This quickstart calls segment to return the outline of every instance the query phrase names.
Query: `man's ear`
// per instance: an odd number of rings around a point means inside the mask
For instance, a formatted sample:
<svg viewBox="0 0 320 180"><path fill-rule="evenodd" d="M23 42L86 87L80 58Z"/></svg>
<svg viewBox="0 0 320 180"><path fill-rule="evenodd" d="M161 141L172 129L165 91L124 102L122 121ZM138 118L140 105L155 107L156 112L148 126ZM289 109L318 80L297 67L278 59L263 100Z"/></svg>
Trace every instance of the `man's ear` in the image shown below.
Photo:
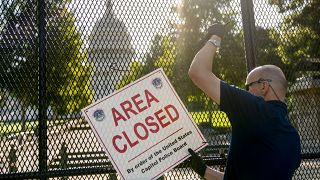
<svg viewBox="0 0 320 180"><path fill-rule="evenodd" d="M269 84L264 82L262 84L261 93L262 91L263 95L267 95L265 94L267 93L269 88Z"/></svg>

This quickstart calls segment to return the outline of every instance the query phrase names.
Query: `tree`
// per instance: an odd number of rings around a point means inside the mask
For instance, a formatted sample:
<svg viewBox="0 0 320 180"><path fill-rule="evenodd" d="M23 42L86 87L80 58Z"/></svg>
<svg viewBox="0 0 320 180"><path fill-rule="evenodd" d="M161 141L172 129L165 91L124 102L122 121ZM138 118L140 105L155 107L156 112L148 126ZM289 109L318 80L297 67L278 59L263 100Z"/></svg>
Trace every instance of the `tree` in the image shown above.
<svg viewBox="0 0 320 180"><path fill-rule="evenodd" d="M144 58L141 60L134 61L129 64L129 69L126 73L118 83L115 89L119 89L126 85L143 76L159 68L163 68L164 71L168 77L169 78L173 78L173 69L174 61L176 57L176 47L175 43L172 38L171 38L167 36L156 35L154 38L151 48L150 52L146 54Z"/></svg>
<svg viewBox="0 0 320 180"><path fill-rule="evenodd" d="M291 1L285 0L269 0L269 4L279 6L279 12L286 15L281 25L279 40L279 44L277 48L277 53L282 59L286 64L292 64L296 66L296 67L302 65L298 62L302 59L318 59L319 63L320 45L320 27L319 23L320 19L320 15L319 11L320 5L320 1L296 0ZM298 74L294 75L298 77Z"/></svg>
<svg viewBox="0 0 320 180"><path fill-rule="evenodd" d="M242 42L242 36L241 31L237 30L234 13L230 5L231 0L225 1L220 0L212 1L207 0L201 1L188 1L186 0L182 2L181 7L175 9L183 23L175 25L178 30L177 47L177 57L174 68L174 77L177 77L173 81L174 86L183 101L191 108L201 109L208 108L212 108L212 102L210 102L208 97L203 94L203 92L194 85L189 78L187 73L192 60L196 53L207 41L202 39L206 36L206 29L212 24L216 22L229 23L226 27L226 34L221 48L215 59L213 66L214 73L224 80L236 85L243 86L246 74L246 67Z"/></svg>
<svg viewBox="0 0 320 180"><path fill-rule="evenodd" d="M178 14L183 23L182 24L172 23L171 26L177 32L165 35L156 35L153 41L150 52L148 52L142 60L137 61L130 63L130 69L118 84L117 89L141 76L146 74L159 67L164 68L165 72L172 83L183 102L188 106L194 110L196 109L201 110L212 107L212 103L206 95L192 83L188 76L187 72L193 58L196 53L204 44L203 38L206 34L205 29L215 22L228 22L227 31L228 32L223 41L224 42L219 54L214 62L214 67L215 73L223 79L234 84L243 86L246 73L246 68L242 43L242 34L236 31L236 23L234 19L230 5L230 1L221 1L223 0L213 1L206 0L204 1L183 1L181 7L174 7L172 12Z"/></svg>
<svg viewBox="0 0 320 180"><path fill-rule="evenodd" d="M272 64L277 66L281 68L283 71L289 83L290 84L294 83L296 79L294 72L293 72L295 68L294 64L285 63L282 59L282 58L277 52L277 48L280 44L282 42L279 42L280 37L280 33L278 32L273 28L269 28L257 27L256 30L256 44L257 64L258 66L266 64Z"/></svg>
<svg viewBox="0 0 320 180"><path fill-rule="evenodd" d="M54 114L60 115L64 115L78 112L93 99L89 80L92 75L91 72L92 67L87 61L87 53L82 49L83 43L81 39L81 33L75 28L75 20L73 16L65 7L70 0L59 0L57 1L46 1L46 37L47 41L46 54L46 61L47 59L46 70L47 80L46 84L48 105L52 107ZM38 22L37 7L37 0L32 0L24 1L14 0L12 1L3 1L2 4L5 8L3 14L4 22L0 28L0 88L6 90L14 97L18 98L21 103L23 116L23 122L25 118L25 113L28 106L38 107L38 83L39 79L38 58L38 36L39 32L37 26Z"/></svg>
<svg viewBox="0 0 320 180"><path fill-rule="evenodd" d="M216 56L213 65L214 73L223 80L240 87L244 87L246 76L246 66L243 42L243 32L240 27L237 27L236 16L236 12L231 8L230 1L211 1L207 0L201 1L189 1L185 0L179 7L174 7L173 12L178 14L181 21L171 24L176 33L166 35L170 38L170 43L174 45L175 49L167 52L172 53L172 60L173 64L168 67L172 68L172 76L169 72L169 78L183 102L192 110L200 110L216 108L207 96L191 82L187 73L192 60L196 53L206 42L204 38L206 35L206 29L212 24L216 22L221 22L226 24L226 34L219 52ZM257 27L256 31L257 53L258 65L269 64L274 64L279 66L286 70L290 68L282 62L281 57L277 54L278 40L280 36L275 30L261 27ZM165 38L162 36L157 36L152 43L152 48L143 61L138 61L131 64L131 69L127 76L122 79L130 79L137 75L134 71L139 70L139 77L155 69L154 63L158 58L164 54L165 45L160 41ZM167 63L163 63L163 66L167 67ZM290 72L284 71L288 74Z"/></svg>

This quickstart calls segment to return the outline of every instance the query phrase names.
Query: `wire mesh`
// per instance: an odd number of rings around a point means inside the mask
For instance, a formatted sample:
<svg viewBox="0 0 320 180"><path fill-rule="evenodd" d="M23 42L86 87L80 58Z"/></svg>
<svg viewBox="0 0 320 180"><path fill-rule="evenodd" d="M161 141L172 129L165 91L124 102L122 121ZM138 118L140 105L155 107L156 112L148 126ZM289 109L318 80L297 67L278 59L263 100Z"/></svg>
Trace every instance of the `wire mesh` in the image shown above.
<svg viewBox="0 0 320 180"><path fill-rule="evenodd" d="M319 17L311 15L314 13L313 8L319 7L319 2L311 1L305 1L293 1L282 4L280 3L268 4L264 1L254 2L255 11L257 46L258 64L274 64L282 68L289 82L289 92L287 96L287 103L290 111L289 114L291 121L298 131L301 139L301 152L303 157L308 159L303 160L293 179L319 179L319 165L320 167L319 156L320 149L319 142L319 104L316 102L320 94L319 84L320 86L319 71L319 49L314 48L312 44L320 42L313 38L308 38L309 34L319 33L319 24L316 29L311 22L318 24ZM304 48L305 43L310 44L310 51ZM308 20L301 21L305 16L309 16ZM314 68L308 67L309 63L313 64ZM306 157L312 157L312 160Z"/></svg>
<svg viewBox="0 0 320 180"><path fill-rule="evenodd" d="M140 0L129 1L121 0L101 0L97 1L83 0L45 0L45 48L45 78L39 76L39 49L40 20L38 12L39 0L0 0L0 92L0 178L69 179L115 179L119 178L88 124L81 116L80 109L96 101L157 68L163 68L180 97L209 143L200 153L208 165L220 170L224 171L231 135L231 126L225 113L219 110L218 106L193 85L187 74L189 66L195 54L202 46L206 28L215 22L228 23L227 31L215 62L215 74L226 81L243 88L247 70L244 46L240 0L207 0L203 1L175 0L158 1ZM265 1L253 1L255 18L256 65L275 64L284 70L290 86L287 101L291 120L301 136L303 160L293 179L320 179L319 163L320 143L319 99L320 94L319 51L319 2L310 0L285 2ZM189 166L187 161L165 174L161 179L201 179ZM41 88L45 91L45 119L46 129L39 128L39 100ZM46 148L40 151L39 132L46 133ZM48 161L44 164L39 163L39 152L45 152ZM47 79L44 87L39 87L39 82L41 78Z"/></svg>

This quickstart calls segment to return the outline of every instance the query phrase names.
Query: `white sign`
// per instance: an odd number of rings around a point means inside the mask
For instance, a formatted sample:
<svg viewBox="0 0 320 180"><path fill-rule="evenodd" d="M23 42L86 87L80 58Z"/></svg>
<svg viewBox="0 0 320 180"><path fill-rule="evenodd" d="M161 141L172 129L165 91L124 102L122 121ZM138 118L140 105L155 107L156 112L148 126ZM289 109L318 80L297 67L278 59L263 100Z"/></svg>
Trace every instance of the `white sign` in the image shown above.
<svg viewBox="0 0 320 180"><path fill-rule="evenodd" d="M141 78L108 96L90 105L82 110L93 131L105 150L110 160L122 179L156 179L182 162L190 156L187 150L189 148L198 151L207 145L205 139L170 83L162 69L158 69Z"/></svg>

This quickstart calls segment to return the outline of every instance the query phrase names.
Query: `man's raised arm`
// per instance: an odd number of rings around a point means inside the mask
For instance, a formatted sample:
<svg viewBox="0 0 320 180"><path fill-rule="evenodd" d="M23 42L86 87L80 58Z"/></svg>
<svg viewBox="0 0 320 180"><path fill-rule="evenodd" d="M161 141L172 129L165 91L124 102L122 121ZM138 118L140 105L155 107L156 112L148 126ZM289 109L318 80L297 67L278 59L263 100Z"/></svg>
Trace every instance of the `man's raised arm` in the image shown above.
<svg viewBox="0 0 320 180"><path fill-rule="evenodd" d="M195 85L197 86L210 97L214 101L220 105L220 79L215 76L212 72L213 59L218 47L220 46L220 43L223 36L224 30L224 26L220 24L213 24L209 29L208 33L211 37L195 56L191 64L188 72L189 76Z"/></svg>

